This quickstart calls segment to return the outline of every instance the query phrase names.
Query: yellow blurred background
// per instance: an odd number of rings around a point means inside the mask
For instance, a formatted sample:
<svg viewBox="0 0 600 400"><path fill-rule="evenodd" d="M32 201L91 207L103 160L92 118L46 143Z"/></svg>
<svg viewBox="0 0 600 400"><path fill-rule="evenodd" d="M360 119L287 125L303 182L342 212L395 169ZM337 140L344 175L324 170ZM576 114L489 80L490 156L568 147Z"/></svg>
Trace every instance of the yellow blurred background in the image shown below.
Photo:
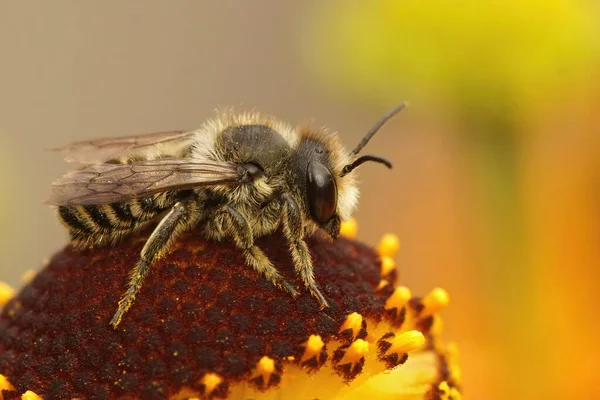
<svg viewBox="0 0 600 400"><path fill-rule="evenodd" d="M358 214L360 239L374 245L383 232L398 233L403 245L397 260L403 284L422 294L439 285L450 291L451 305L444 313L446 337L456 342L461 350L465 398L474 399L600 399L596 361L600 354L597 286L600 282L600 51L600 6L596 2L576 0L430 1L405 0L284 2L275 0L237 1L97 1L0 1L0 222L4 226L0 249L1 278L16 286L24 270L37 267L68 240L52 211L41 203L54 179L71 167L44 149L83 139L198 126L218 105L255 108L297 124L310 120L340 132L347 147L353 147L376 119L399 102L407 99L411 106L379 133L364 151L389 157L396 167L392 171L373 165L360 168L361 202Z"/></svg>

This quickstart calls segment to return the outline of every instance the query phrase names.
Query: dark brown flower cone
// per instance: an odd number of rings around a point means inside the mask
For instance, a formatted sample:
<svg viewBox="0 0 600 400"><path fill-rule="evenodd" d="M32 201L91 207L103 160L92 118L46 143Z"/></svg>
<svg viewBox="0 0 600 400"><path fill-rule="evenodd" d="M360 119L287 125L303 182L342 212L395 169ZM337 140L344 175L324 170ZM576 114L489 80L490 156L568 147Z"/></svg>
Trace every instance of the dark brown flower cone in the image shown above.
<svg viewBox="0 0 600 400"><path fill-rule="evenodd" d="M285 278L297 286L301 294L295 300L246 266L239 250L229 243L206 242L191 232L176 242L170 254L153 265L135 301L116 330L108 325L147 236L143 234L114 247L77 252L68 247L56 255L2 310L0 317L0 376L6 380L2 393L4 399L16 399L29 390L45 399L100 399L227 398L265 398L287 390L283 398L332 398L347 391L348 383L365 381L364 371L370 369L374 375L389 368L403 368L411 351L431 354L434 374L420 398L442 398L452 390L457 395L446 355L433 340L434 315L422 315L427 305L422 299L400 300L394 308L396 269L381 277L381 259L374 250L356 241L343 238L333 241L316 236L308 240L314 262L316 280L331 306L321 311L295 274L283 237L278 233L257 241Z"/></svg>

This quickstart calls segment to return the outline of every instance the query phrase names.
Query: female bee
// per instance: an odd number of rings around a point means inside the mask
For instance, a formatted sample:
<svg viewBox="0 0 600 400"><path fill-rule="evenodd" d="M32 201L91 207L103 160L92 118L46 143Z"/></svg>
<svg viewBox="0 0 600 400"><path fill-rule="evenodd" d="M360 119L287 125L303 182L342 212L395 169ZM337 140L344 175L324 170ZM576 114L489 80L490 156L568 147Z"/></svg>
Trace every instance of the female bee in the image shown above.
<svg viewBox="0 0 600 400"><path fill-rule="evenodd" d="M153 221L159 222L142 249L138 263L131 272L129 284L110 323L115 329L134 300L152 263L166 254L171 243L183 232L198 227L206 238L217 240L232 240L243 253L247 264L280 288L296 297L297 290L284 279L263 252L253 243L257 237L272 233L281 226L288 243L295 269L310 292L324 309L328 304L314 279L311 257L303 237L320 228L333 238L339 237L340 221L350 216L357 202L358 192L352 171L366 161L374 161L391 168L391 163L383 158L371 155L356 156L385 122L406 107L404 102L379 120L353 151L349 152L343 148L336 134L304 128L293 128L274 118L254 113L236 114L230 111L220 112L198 130L162 132L135 136L78 142L58 149L66 153L65 160L87 164L83 168L70 172L52 184L52 192L46 203L57 206L59 218L69 231L73 246L81 248L115 244Z"/></svg>

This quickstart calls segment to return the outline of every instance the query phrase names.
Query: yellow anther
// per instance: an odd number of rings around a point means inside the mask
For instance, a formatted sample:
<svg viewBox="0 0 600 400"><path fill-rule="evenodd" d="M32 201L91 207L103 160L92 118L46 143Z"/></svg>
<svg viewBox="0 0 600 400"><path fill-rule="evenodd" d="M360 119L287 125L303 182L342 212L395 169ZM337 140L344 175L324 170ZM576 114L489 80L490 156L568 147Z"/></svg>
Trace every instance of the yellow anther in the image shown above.
<svg viewBox="0 0 600 400"><path fill-rule="evenodd" d="M302 357L300 362L303 362L317 355L322 351L324 344L321 337L318 335L310 335L309 338L305 344L305 349Z"/></svg>
<svg viewBox="0 0 600 400"><path fill-rule="evenodd" d="M444 289L440 288L436 288L423 298L422 302L424 307L420 315L421 317L429 316L438 312L447 306L449 302L449 295Z"/></svg>
<svg viewBox="0 0 600 400"><path fill-rule="evenodd" d="M411 352L424 346L425 344L425 339L424 335L420 332L416 330L412 330L410 331L404 332L396 336L391 342L391 347L387 351L387 353L395 353L402 354Z"/></svg>
<svg viewBox="0 0 600 400"><path fill-rule="evenodd" d="M4 305L5 304L14 296L15 292L15 291L11 286L4 282L0 282L0 306Z"/></svg>
<svg viewBox="0 0 600 400"><path fill-rule="evenodd" d="M462 398L462 396L458 389L454 387L453 387L451 388L450 389L450 399L455 400L461 400Z"/></svg>
<svg viewBox="0 0 600 400"><path fill-rule="evenodd" d="M386 256L382 256L381 259L381 266L380 273L381 277L384 277L391 273L396 267L396 264L394 260L390 257Z"/></svg>
<svg viewBox="0 0 600 400"><path fill-rule="evenodd" d="M382 279L379 283L376 289L376 290L380 290L389 284L388 280Z"/></svg>
<svg viewBox="0 0 600 400"><path fill-rule="evenodd" d="M356 237L357 233L358 226L357 222L355 218L351 218L346 221L342 221L341 223L340 230L340 235L344 237L349 239L353 239Z"/></svg>
<svg viewBox="0 0 600 400"><path fill-rule="evenodd" d="M34 392L29 390L27 391L21 395L21 399L24 400L41 400L43 399Z"/></svg>
<svg viewBox="0 0 600 400"><path fill-rule="evenodd" d="M412 296L410 289L406 287L401 286L401 287L396 288L392 295L387 299L384 308L387 309L391 309L395 308L399 310L406 305Z"/></svg>
<svg viewBox="0 0 600 400"><path fill-rule="evenodd" d="M215 373L207 373L201 378L201 382L205 387L205 394L209 394L213 392L218 385L220 385L223 380L222 377Z"/></svg>
<svg viewBox="0 0 600 400"><path fill-rule="evenodd" d="M447 381L442 381L438 386L438 390L439 390L443 393L439 394L441 395L441 400L461 400L462 396L458 389L454 387L450 387Z"/></svg>
<svg viewBox="0 0 600 400"><path fill-rule="evenodd" d="M399 250L400 244L399 238L393 234L385 234L381 239L379 244L377 248L377 251L381 257L394 257L398 250Z"/></svg>
<svg viewBox="0 0 600 400"><path fill-rule="evenodd" d="M14 390L14 388L10 383L6 377L4 375L0 374L0 397L3 390Z"/></svg>
<svg viewBox="0 0 600 400"><path fill-rule="evenodd" d="M274 360L264 355L257 364L256 369L256 375L262 376L263 382L268 383L272 374L275 370L275 365Z"/></svg>
<svg viewBox="0 0 600 400"><path fill-rule="evenodd" d="M357 362L367 354L369 350L369 343L362 339L358 339L351 344L342 358L339 364L344 364L351 363L353 364Z"/></svg>
<svg viewBox="0 0 600 400"><path fill-rule="evenodd" d="M448 385L447 381L442 381L438 386L438 390L441 391L441 400L449 400L451 391L449 384Z"/></svg>
<svg viewBox="0 0 600 400"><path fill-rule="evenodd" d="M359 313L353 312L347 316L345 320L340 329L340 333L348 329L352 329L352 338L354 338L358 335L360 331L362 326L363 318Z"/></svg>
<svg viewBox="0 0 600 400"><path fill-rule="evenodd" d="M438 385L438 389L443 392L445 393L449 393L450 389L449 384L448 385L447 381L443 381Z"/></svg>

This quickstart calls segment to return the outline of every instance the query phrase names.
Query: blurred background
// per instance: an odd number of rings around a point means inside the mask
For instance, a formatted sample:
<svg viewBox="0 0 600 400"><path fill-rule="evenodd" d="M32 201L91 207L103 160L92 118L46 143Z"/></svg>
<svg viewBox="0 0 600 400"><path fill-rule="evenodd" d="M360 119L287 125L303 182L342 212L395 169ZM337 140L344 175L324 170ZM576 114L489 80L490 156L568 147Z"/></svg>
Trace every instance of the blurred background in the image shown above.
<svg viewBox="0 0 600 400"><path fill-rule="evenodd" d="M374 164L360 168L361 202L357 215L360 239L374 246L384 232L399 234L403 245L397 258L402 282L420 295L440 285L450 291L451 305L444 313L446 336L461 348L464 392L469 399L599 399L597 360L600 353L598 312L600 273L600 9L597 2L580 0L428 1L409 0L280 2L276 0L228 1L10 1L0 1L0 221L4 227L0 248L1 278L16 286L25 270L38 267L68 241L52 210L41 203L53 180L72 167L44 149L83 139L198 126L219 105L258 109L294 123L312 122L340 132L346 145L351 149L379 116L405 99L411 106L384 128L365 151L389 157L396 166L391 172Z"/></svg>

